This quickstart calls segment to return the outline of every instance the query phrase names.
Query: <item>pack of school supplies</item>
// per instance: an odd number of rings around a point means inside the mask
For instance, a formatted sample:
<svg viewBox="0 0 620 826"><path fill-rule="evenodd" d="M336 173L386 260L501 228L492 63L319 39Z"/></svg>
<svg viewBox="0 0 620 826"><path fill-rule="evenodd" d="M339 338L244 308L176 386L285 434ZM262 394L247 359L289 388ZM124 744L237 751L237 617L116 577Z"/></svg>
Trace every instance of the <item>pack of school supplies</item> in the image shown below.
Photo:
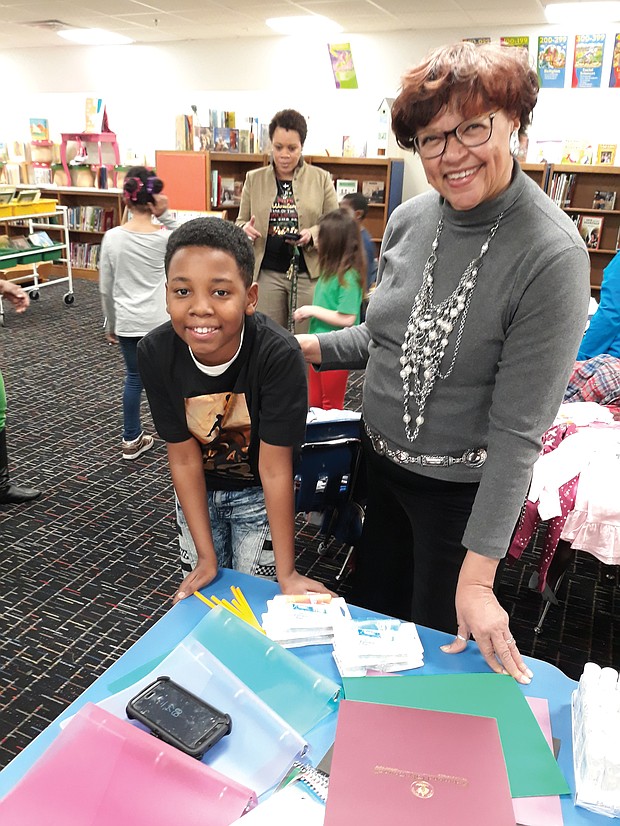
<svg viewBox="0 0 620 826"><path fill-rule="evenodd" d="M391 672L417 668L423 666L423 649L415 624L394 619L345 620L334 627L333 656L339 671L343 677L365 676L368 671Z"/></svg>
<svg viewBox="0 0 620 826"><path fill-rule="evenodd" d="M262 628L271 639L288 648L320 644L331 644L334 634L334 625L352 618L344 598L333 598L329 595L321 594L307 594L305 595L278 595L267 602L267 612L262 615Z"/></svg>
<svg viewBox="0 0 620 826"><path fill-rule="evenodd" d="M578 688L572 696L573 740L573 753L576 790L575 805L614 818L620 817L620 686L618 672L612 668L600 668L597 664L590 662L585 664Z"/></svg>

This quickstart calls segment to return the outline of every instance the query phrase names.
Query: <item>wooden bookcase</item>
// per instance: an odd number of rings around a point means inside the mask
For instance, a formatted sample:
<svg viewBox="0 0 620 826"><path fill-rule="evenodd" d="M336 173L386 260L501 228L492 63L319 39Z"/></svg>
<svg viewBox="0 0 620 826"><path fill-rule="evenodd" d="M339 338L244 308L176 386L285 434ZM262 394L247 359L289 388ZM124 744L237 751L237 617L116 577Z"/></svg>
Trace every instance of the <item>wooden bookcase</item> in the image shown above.
<svg viewBox="0 0 620 826"><path fill-rule="evenodd" d="M238 213L238 207L230 206L212 207L211 202L211 173L215 168L222 177L229 177L244 182L246 172L269 164L269 156L265 154L245 154L214 152L175 151L157 150L156 155L157 174L165 182L165 193L169 196L171 209L208 211L214 209L226 210L228 219L235 220ZM362 190L362 181L381 181L385 188L385 199L378 203L370 203L365 225L376 243L381 242L387 221L393 209L401 203L403 182L404 161L400 159L376 158L347 158L305 155L305 161L328 170L334 179L353 179L358 181L358 191Z"/></svg>
<svg viewBox="0 0 620 826"><path fill-rule="evenodd" d="M357 190L362 193L363 181L378 181L382 183L385 193L384 199L378 203L369 203L369 209L364 224L375 243L380 244L382 240L388 218L396 207L402 202L402 196L404 169L404 160L385 158L349 158L322 156L304 156L306 161L327 170L335 181L339 179L356 180L358 184Z"/></svg>
<svg viewBox="0 0 620 826"><path fill-rule="evenodd" d="M555 174L574 174L576 177L569 204L561 205L562 209L571 216L582 215L591 215L604 218L599 248L589 250L591 265L591 288L594 293L599 292L602 281L603 271L616 254L620 229L620 167L607 165L550 164L547 193L550 193ZM612 210L593 209L594 193L597 191L616 191L616 207Z"/></svg>
<svg viewBox="0 0 620 826"><path fill-rule="evenodd" d="M235 221L238 211L238 206L225 205L219 206L212 205L211 172L216 169L222 177L227 177L243 182L248 171L264 166L270 161L268 155L218 152L174 151L156 150L156 168L158 176L164 181L164 192L168 196L171 209L203 211L218 210L226 211L228 219Z"/></svg>
<svg viewBox="0 0 620 826"><path fill-rule="evenodd" d="M51 185L43 185L36 188L41 190L42 197L56 198L60 204L68 207L70 212L69 225L70 246L73 250L72 255L72 264L73 276L98 281L98 270L96 266L77 266L75 244L89 245L83 251L94 245L100 245L105 229L89 229L79 228L76 223L71 221L71 208L78 208L83 209L89 207L106 210L112 213L112 227L120 223L123 210L122 191L118 189L99 190L95 188L59 187ZM62 264L52 266L52 274L56 276L66 275L66 267ZM34 188L28 185L21 185L22 188ZM49 231L54 232L53 227Z"/></svg>
<svg viewBox="0 0 620 826"><path fill-rule="evenodd" d="M522 162L520 165L525 174L529 177L541 188L546 192L547 188L549 173L549 166L545 163L528 163Z"/></svg>

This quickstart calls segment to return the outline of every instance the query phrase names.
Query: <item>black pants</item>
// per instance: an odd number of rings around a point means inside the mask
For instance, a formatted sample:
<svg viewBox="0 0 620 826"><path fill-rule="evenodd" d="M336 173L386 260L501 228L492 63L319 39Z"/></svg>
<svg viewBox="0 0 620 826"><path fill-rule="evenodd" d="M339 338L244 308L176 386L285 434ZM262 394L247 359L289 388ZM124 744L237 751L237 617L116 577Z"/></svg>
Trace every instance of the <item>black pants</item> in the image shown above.
<svg viewBox="0 0 620 826"><path fill-rule="evenodd" d="M455 591L460 570L466 551L461 541L478 488L478 483L456 483L423 476L376 454L365 436L364 447L367 471L368 495L363 533L356 550L355 572L351 602L366 608L450 633L456 633Z"/></svg>

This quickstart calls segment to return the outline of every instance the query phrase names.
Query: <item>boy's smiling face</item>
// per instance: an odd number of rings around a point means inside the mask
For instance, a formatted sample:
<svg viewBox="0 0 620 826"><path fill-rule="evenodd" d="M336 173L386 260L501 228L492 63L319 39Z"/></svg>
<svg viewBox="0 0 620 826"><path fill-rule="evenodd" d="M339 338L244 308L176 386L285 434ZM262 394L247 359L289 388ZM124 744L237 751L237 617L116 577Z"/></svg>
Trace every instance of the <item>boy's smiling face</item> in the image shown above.
<svg viewBox="0 0 620 826"><path fill-rule="evenodd" d="M255 283L247 287L234 257L229 253L217 248L198 246L188 246L177 249L169 263L167 285L167 307L175 333L188 344L198 361L208 366L216 366L225 363L234 357L239 347L245 316L253 314L257 303L258 287Z"/></svg>

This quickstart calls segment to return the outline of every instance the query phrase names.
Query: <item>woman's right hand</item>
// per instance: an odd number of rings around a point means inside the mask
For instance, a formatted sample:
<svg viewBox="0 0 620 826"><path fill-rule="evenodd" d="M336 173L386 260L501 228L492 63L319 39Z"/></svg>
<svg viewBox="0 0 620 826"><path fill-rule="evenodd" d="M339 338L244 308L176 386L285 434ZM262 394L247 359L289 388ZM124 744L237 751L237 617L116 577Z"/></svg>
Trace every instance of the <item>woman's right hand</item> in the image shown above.
<svg viewBox="0 0 620 826"><path fill-rule="evenodd" d="M117 337L114 333L110 332L105 332L105 337L108 343L112 345L114 345L118 344L118 339Z"/></svg>
<svg viewBox="0 0 620 826"><path fill-rule="evenodd" d="M295 336L301 348L305 361L310 364L320 365L322 361L322 355L318 336L311 334L300 334Z"/></svg>
<svg viewBox="0 0 620 826"><path fill-rule="evenodd" d="M243 227L243 230L250 240L253 242L258 238L262 237L260 232L256 229L255 224L255 217L253 214L251 218Z"/></svg>
<svg viewBox="0 0 620 826"><path fill-rule="evenodd" d="M178 590L173 597L173 604L191 595L197 590L199 590L207 585L214 579L217 574L217 563L209 561L199 561L191 573L186 576L182 582Z"/></svg>

